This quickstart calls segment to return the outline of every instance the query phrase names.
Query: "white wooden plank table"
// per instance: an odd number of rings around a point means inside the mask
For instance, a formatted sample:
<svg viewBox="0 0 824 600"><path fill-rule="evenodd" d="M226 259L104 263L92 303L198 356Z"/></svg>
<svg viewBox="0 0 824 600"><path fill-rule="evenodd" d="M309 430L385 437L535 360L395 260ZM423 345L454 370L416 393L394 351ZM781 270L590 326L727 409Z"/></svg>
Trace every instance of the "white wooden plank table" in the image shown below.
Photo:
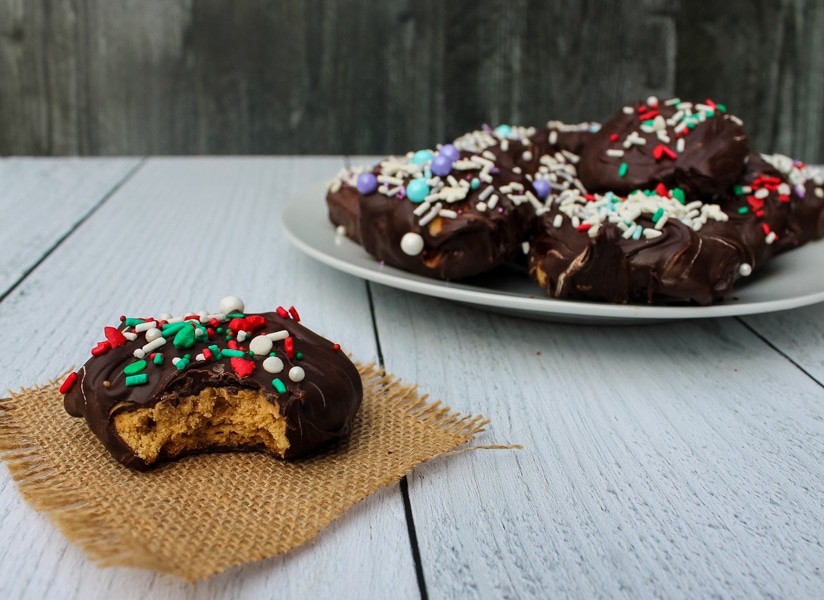
<svg viewBox="0 0 824 600"><path fill-rule="evenodd" d="M524 450L480 451L440 458L418 467L402 485L390 486L356 506L310 544L290 554L222 574L192 586L146 572L119 568L99 570L21 498L5 467L0 474L0 598L325 598L399 597L464 598L824 597L824 344L824 304L770 315L659 325L605 327L540 323L488 313L367 283L320 265L291 247L279 230L279 214L289 197L307 184L330 177L344 162L342 157L278 158L156 158L107 161L68 159L7 159L0 161L0 239L12 241L13 252L0 253L0 328L8 342L0 348L0 391L43 382L83 359L101 326L122 313L209 307L229 292L243 297L249 309L294 303L309 326L341 342L360 360L383 359L386 368L460 411L485 414L492 422L478 443L521 443ZM45 314L69 324L46 343Z"/></svg>

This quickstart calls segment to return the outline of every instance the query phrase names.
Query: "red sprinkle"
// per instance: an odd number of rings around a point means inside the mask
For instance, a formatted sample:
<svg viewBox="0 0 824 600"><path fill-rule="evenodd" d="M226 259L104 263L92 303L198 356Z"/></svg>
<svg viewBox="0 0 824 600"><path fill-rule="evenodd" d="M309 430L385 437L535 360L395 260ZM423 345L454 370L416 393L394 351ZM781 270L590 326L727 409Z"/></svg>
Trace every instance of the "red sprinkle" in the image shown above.
<svg viewBox="0 0 824 600"><path fill-rule="evenodd" d="M184 321L195 320L199 321L200 320L200 316L198 315L188 315L184 317Z"/></svg>
<svg viewBox="0 0 824 600"><path fill-rule="evenodd" d="M66 394L72 387L78 379L78 374L75 372L71 372L68 376L64 382L60 385L59 392L62 394Z"/></svg>
<svg viewBox="0 0 824 600"><path fill-rule="evenodd" d="M284 308L282 306L278 306L276 310L277 314L282 318L288 318L289 316L288 311Z"/></svg>
<svg viewBox="0 0 824 600"><path fill-rule="evenodd" d="M333 350L338 351L342 348L341 347L340 344L336 343L334 344L333 345Z"/></svg>
<svg viewBox="0 0 824 600"><path fill-rule="evenodd" d="M772 231L767 223L762 223L762 230L765 235L770 235L768 234Z"/></svg>
<svg viewBox="0 0 824 600"><path fill-rule="evenodd" d="M104 333L107 340L112 348L117 348L125 344L127 340L125 336L116 328L106 326L108 327L104 327Z"/></svg>
<svg viewBox="0 0 824 600"><path fill-rule="evenodd" d="M666 197L670 197L670 194L666 187L663 183L659 182L656 187L656 192L659 196Z"/></svg>
<svg viewBox="0 0 824 600"><path fill-rule="evenodd" d="M252 375L257 365L252 361L242 358L234 357L230 359L230 364L238 376L242 378Z"/></svg>
<svg viewBox="0 0 824 600"><path fill-rule="evenodd" d="M612 134L611 134L610 138L609 138L611 142L615 142L619 140L619 137L618 133L614 133Z"/></svg>
<svg viewBox="0 0 824 600"><path fill-rule="evenodd" d="M214 317L210 319L209 323L211 326L211 327L215 328L219 327L220 322L217 320L218 319Z"/></svg>
<svg viewBox="0 0 824 600"><path fill-rule="evenodd" d="M291 336L284 339L284 347L287 355L291 360L295 356L293 339Z"/></svg>
<svg viewBox="0 0 824 600"><path fill-rule="evenodd" d="M590 202L592 202L596 201L596 198L594 194L584 194L585 199Z"/></svg>
<svg viewBox="0 0 824 600"><path fill-rule="evenodd" d="M236 341L234 340L229 340L227 344L229 349L236 350L238 349L238 345Z"/></svg>
<svg viewBox="0 0 824 600"><path fill-rule="evenodd" d="M247 329L247 323L245 318L235 318L230 321L228 326L230 329L236 332Z"/></svg>
<svg viewBox="0 0 824 600"><path fill-rule="evenodd" d="M780 195L779 197L779 201L784 202L790 202L790 196L784 195Z"/></svg>
<svg viewBox="0 0 824 600"><path fill-rule="evenodd" d="M267 325L266 319L260 315L247 315L245 318L246 322L247 332L252 332L263 327Z"/></svg>
<svg viewBox="0 0 824 600"><path fill-rule="evenodd" d="M103 354L108 351L112 347L108 341L102 341L97 344L97 346L90 351L93 356L99 356Z"/></svg>
<svg viewBox="0 0 824 600"><path fill-rule="evenodd" d="M644 104L637 109L637 112L642 114L646 112L647 110L647 108Z"/></svg>
<svg viewBox="0 0 824 600"><path fill-rule="evenodd" d="M751 195L747 197L747 201L750 206L754 211L762 208L764 204L764 200Z"/></svg>
<svg viewBox="0 0 824 600"><path fill-rule="evenodd" d="M294 306L289 307L289 312L292 317L296 322L300 322L300 317L298 312Z"/></svg>
<svg viewBox="0 0 824 600"><path fill-rule="evenodd" d="M709 99L706 99L705 104L706 104L714 109L716 108L716 104L713 100Z"/></svg>
<svg viewBox="0 0 824 600"><path fill-rule="evenodd" d="M645 121L652 119L653 119L658 116L659 116L659 112L657 110L653 110L646 114L641 115L640 120Z"/></svg>
<svg viewBox="0 0 824 600"><path fill-rule="evenodd" d="M667 146L663 145L662 146L662 152L672 160L676 160L677 158L677 154Z"/></svg>
<svg viewBox="0 0 824 600"><path fill-rule="evenodd" d="M207 360L211 359L213 355L210 349L208 348L204 348L202 353Z"/></svg>
<svg viewBox="0 0 824 600"><path fill-rule="evenodd" d="M584 232L589 230L592 226L592 224L588 223L583 223L578 226L577 230L580 232Z"/></svg>
<svg viewBox="0 0 824 600"><path fill-rule="evenodd" d="M763 209L761 210L757 210L754 214L757 216L755 217L761 218L764 216L765 212Z"/></svg>

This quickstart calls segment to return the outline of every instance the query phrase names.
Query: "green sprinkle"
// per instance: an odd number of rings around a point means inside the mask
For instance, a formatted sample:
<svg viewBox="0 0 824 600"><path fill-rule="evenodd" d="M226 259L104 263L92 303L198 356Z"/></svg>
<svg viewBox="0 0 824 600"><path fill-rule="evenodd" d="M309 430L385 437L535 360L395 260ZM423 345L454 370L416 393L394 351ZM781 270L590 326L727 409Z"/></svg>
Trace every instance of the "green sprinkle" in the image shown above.
<svg viewBox="0 0 824 600"><path fill-rule="evenodd" d="M664 214L664 209L662 208L658 208L656 212L654 214L652 218L653 222L657 223L663 216Z"/></svg>
<svg viewBox="0 0 824 600"><path fill-rule="evenodd" d="M187 349L192 347L195 342L195 329L188 325L178 331L174 338L173 345L179 349Z"/></svg>
<svg viewBox="0 0 824 600"><path fill-rule="evenodd" d="M627 173L628 167L629 166L625 163L621 163L618 174L621 178L625 177Z"/></svg>
<svg viewBox="0 0 824 600"><path fill-rule="evenodd" d="M642 124L644 126L650 126L650 127L654 125L654 119L650 119L650 120L643 121Z"/></svg>
<svg viewBox="0 0 824 600"><path fill-rule="evenodd" d="M710 111L706 111L706 116L709 118L711 118L715 116L715 111L713 110L708 110Z"/></svg>
<svg viewBox="0 0 824 600"><path fill-rule="evenodd" d="M245 354L243 351L230 349L226 349L221 351L222 355L228 357L235 358L241 358L245 356Z"/></svg>
<svg viewBox="0 0 824 600"><path fill-rule="evenodd" d="M272 380L272 384L279 393L284 393L287 391L286 387L282 381L278 378L276 378Z"/></svg>
<svg viewBox="0 0 824 600"><path fill-rule="evenodd" d="M245 315L242 313L232 313L227 315L226 315L229 319L238 318L244 318Z"/></svg>
<svg viewBox="0 0 824 600"><path fill-rule="evenodd" d="M224 331L222 327L218 327L216 330L216 333L220 334L221 333Z"/></svg>
<svg viewBox="0 0 824 600"><path fill-rule="evenodd" d="M298 360L302 360L303 358L303 353L299 352L297 354L296 352L296 357Z"/></svg>
<svg viewBox="0 0 824 600"><path fill-rule="evenodd" d="M744 193L743 186L741 185L735 185L733 189L735 195L744 195L745 191Z"/></svg>
<svg viewBox="0 0 824 600"><path fill-rule="evenodd" d="M743 206L738 209L738 213L741 214L745 214L749 212L749 211L748 207L744 206Z"/></svg>
<svg viewBox="0 0 824 600"><path fill-rule="evenodd" d="M723 104L716 104L716 108L720 111L723 112L727 112L727 109L725 105Z"/></svg>
<svg viewBox="0 0 824 600"><path fill-rule="evenodd" d="M125 326L129 327L133 327L137 325L141 324L145 322L143 319L135 318L126 318L125 321Z"/></svg>
<svg viewBox="0 0 824 600"><path fill-rule="evenodd" d="M692 130L693 129L696 127L697 123L696 121L692 120L687 123L687 125L688 129Z"/></svg>
<svg viewBox="0 0 824 600"><path fill-rule="evenodd" d="M189 360L184 358L180 360L179 360L175 366L177 370L182 370L186 368L189 364Z"/></svg>
<svg viewBox="0 0 824 600"><path fill-rule="evenodd" d="M275 352L270 352L269 355L271 357L275 357L277 356Z"/></svg>
<svg viewBox="0 0 824 600"><path fill-rule="evenodd" d="M147 364L146 360L139 360L135 362L128 365L124 368L124 372L127 376L134 375L142 371L146 368Z"/></svg>
<svg viewBox="0 0 824 600"><path fill-rule="evenodd" d="M128 387L147 384L148 380L148 374L143 373L135 375L127 376L125 380L125 385Z"/></svg>
<svg viewBox="0 0 824 600"><path fill-rule="evenodd" d="M164 355L161 353L157 353L155 356L153 361L155 365L162 365L164 361Z"/></svg>
<svg viewBox="0 0 824 600"><path fill-rule="evenodd" d="M672 196L682 204L685 204L685 195L684 190L679 187L677 187L672 190Z"/></svg>
<svg viewBox="0 0 824 600"><path fill-rule="evenodd" d="M161 332L164 337L168 337L175 334L182 329L188 325L183 322L179 323L167 324L162 327Z"/></svg>

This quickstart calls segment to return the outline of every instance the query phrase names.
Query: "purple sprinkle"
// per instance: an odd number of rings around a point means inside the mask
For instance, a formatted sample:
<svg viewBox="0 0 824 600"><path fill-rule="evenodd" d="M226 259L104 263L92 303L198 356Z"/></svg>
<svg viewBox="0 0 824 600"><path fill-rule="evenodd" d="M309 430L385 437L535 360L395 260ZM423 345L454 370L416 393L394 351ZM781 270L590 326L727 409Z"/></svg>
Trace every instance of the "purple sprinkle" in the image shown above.
<svg viewBox="0 0 824 600"><path fill-rule="evenodd" d="M488 124L484 123L482 126L483 131L487 132L491 132L492 130L490 126Z"/></svg>
<svg viewBox="0 0 824 600"><path fill-rule="evenodd" d="M447 158L453 162L460 158L460 153L454 145L450 144L445 144L439 149L438 154Z"/></svg>
<svg viewBox="0 0 824 600"><path fill-rule="evenodd" d="M495 167L494 167L489 171L493 174L497 174L500 172L499 168Z"/></svg>
<svg viewBox="0 0 824 600"><path fill-rule="evenodd" d="M431 172L436 175L442 177L448 176L452 168L452 160L447 156L438 154L440 155L433 158L431 164Z"/></svg>
<svg viewBox="0 0 824 600"><path fill-rule="evenodd" d="M547 198L551 192L551 188L550 183L542 179L537 179L533 182L533 186L539 199L543 200Z"/></svg>
<svg viewBox="0 0 824 600"><path fill-rule="evenodd" d="M366 195L372 194L378 188L378 183L376 177L371 173L362 173L357 180L357 188L361 194Z"/></svg>
<svg viewBox="0 0 824 600"><path fill-rule="evenodd" d="M462 209L458 209L460 210L457 210L457 214L460 215L464 214Z"/></svg>
<svg viewBox="0 0 824 600"><path fill-rule="evenodd" d="M804 198L805 194L805 190L804 186L800 185L795 185L795 190L797 194L800 198Z"/></svg>
<svg viewBox="0 0 824 600"><path fill-rule="evenodd" d="M503 209L502 207L498 207L498 210L497 208L498 213L503 213Z"/></svg>

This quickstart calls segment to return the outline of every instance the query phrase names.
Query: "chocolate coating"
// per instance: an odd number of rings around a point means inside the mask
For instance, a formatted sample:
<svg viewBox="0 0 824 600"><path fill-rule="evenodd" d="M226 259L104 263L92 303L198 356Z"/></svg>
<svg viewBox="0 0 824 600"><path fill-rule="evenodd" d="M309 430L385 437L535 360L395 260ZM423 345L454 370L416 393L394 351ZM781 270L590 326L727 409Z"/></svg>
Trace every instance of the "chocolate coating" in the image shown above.
<svg viewBox="0 0 824 600"><path fill-rule="evenodd" d="M114 418L118 413L145 407L195 394L206 387L215 387L258 390L271 402L276 402L287 423L287 437L290 443L284 457L300 456L327 442L348 434L354 417L362 401L363 387L357 368L333 343L316 334L294 320L274 313L262 313L265 324L255 330L255 335L287 330L293 341L295 352L302 353L302 359L290 359L279 341L273 348L285 366L280 375L267 372L261 364L265 356L242 358L254 364L253 373L244 376L238 375L230 358L193 360L186 368L179 370L173 365L172 357L188 354L194 357L209 345L216 344L223 350L228 345L224 340L200 342L185 350L175 348L170 338L158 351L164 353L164 362L159 366L148 360L146 385L126 386L124 367L136 361L133 352L147 343L143 335L90 359L78 372L78 379L64 397L65 410L73 417L84 417L91 429L117 461L141 471L150 468L120 437L114 427ZM298 382L291 381L287 374L292 366L300 366L305 372L305 378ZM279 377L287 389L281 394L272 386L274 377ZM241 446L240 450L258 449Z"/></svg>
<svg viewBox="0 0 824 600"><path fill-rule="evenodd" d="M622 196L638 189L651 189L661 182L669 188L680 187L691 197L720 194L741 177L750 148L743 128L729 115L719 110L702 122L694 121L694 128L683 130L684 150L677 152L677 126L666 125L663 130L669 141L663 142L656 132L645 132L640 129L644 116L655 113L651 107L640 101L630 105L632 112L628 114L622 110L605 124L583 147L577 175L590 192L613 192ZM667 106L662 103L655 109L665 120L669 120L680 110L677 105ZM628 148L623 144L632 133L644 140L644 144L631 144ZM664 154L656 159L654 154L659 146L665 146L675 157ZM624 151L623 156L611 156L607 150ZM621 175L621 164L626 164L626 174Z"/></svg>

